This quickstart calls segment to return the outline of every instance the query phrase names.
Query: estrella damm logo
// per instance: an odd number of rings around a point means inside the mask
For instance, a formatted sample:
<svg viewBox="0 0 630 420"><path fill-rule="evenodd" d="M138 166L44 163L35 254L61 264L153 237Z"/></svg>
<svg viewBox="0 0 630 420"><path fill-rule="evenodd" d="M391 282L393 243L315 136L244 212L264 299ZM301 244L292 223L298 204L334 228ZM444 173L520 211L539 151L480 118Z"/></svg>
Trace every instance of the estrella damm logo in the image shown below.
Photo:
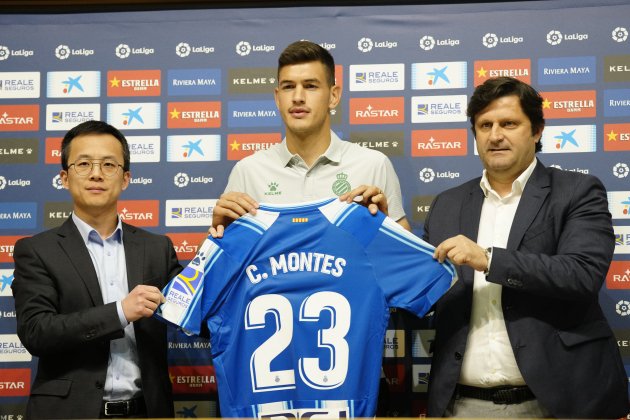
<svg viewBox="0 0 630 420"><path fill-rule="evenodd" d="M161 70L113 70L107 72L107 96L113 97L134 96L159 96L161 93Z"/></svg>
<svg viewBox="0 0 630 420"><path fill-rule="evenodd" d="M507 76L515 78L529 84L531 83L531 63L530 59L514 59L510 60L479 60L474 62L474 85L476 86L484 83L487 79L503 76Z"/></svg>
<svg viewBox="0 0 630 420"><path fill-rule="evenodd" d="M604 151L630 151L630 123L622 123L620 124L604 124L603 137Z"/></svg>
<svg viewBox="0 0 630 420"><path fill-rule="evenodd" d="M267 149L276 144L281 142L282 138L280 133L256 133L252 134L228 134L227 139L227 160L240 160L258 151Z"/></svg>
<svg viewBox="0 0 630 420"><path fill-rule="evenodd" d="M585 91L568 91L546 92L539 92L543 98L543 105L544 119L569 118L588 118L596 116L596 90L587 90Z"/></svg>

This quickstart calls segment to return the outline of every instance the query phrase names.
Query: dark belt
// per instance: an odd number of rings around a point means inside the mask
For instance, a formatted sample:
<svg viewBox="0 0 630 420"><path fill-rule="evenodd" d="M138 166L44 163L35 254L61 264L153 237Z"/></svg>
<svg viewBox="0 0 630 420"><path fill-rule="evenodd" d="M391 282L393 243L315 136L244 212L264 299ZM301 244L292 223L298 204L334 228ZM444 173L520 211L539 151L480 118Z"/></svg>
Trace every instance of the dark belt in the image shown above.
<svg viewBox="0 0 630 420"><path fill-rule="evenodd" d="M458 384L456 388L456 397L460 397L473 398L482 400L491 401L496 404L519 404L523 402L536 399L535 395L532 392L527 386L505 386L489 388L481 388Z"/></svg>
<svg viewBox="0 0 630 420"><path fill-rule="evenodd" d="M101 409L101 414L107 417L118 417L131 416L146 413L146 407L144 398L137 398L128 400L116 401L103 401Z"/></svg>

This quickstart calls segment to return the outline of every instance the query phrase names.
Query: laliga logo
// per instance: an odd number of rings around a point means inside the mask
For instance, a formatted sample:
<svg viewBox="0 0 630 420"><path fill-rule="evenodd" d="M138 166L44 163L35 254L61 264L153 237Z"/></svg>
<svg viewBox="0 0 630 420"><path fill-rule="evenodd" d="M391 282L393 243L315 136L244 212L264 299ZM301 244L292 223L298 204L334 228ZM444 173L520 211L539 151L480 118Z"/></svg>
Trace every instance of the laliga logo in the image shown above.
<svg viewBox="0 0 630 420"><path fill-rule="evenodd" d="M435 172L430 168L423 168L419 173L419 178L421 182L427 183L432 182L435 178Z"/></svg>
<svg viewBox="0 0 630 420"><path fill-rule="evenodd" d="M0 46L0 61L8 59L10 55L10 51L8 47L4 46Z"/></svg>
<svg viewBox="0 0 630 420"><path fill-rule="evenodd" d="M186 57L190 54L191 50L191 48L189 44L185 42L180 42L176 47L176 54L180 57Z"/></svg>
<svg viewBox="0 0 630 420"><path fill-rule="evenodd" d="M434 38L431 36L427 35L425 36L424 36L420 39L419 44L420 48L426 51L432 50L435 46L436 42Z"/></svg>
<svg viewBox="0 0 630 420"><path fill-rule="evenodd" d="M364 53L371 51L374 45L373 41L370 38L364 37L358 41L358 50Z"/></svg>
<svg viewBox="0 0 630 420"><path fill-rule="evenodd" d="M616 305L616 312L622 317L630 315L630 302L624 300L620 300Z"/></svg>
<svg viewBox="0 0 630 420"><path fill-rule="evenodd" d="M52 180L52 185L54 189L60 190L64 188L63 185L61 178L61 177L58 173Z"/></svg>
<svg viewBox="0 0 630 420"><path fill-rule="evenodd" d="M618 178L624 178L628 176L630 172L630 169L628 165L624 163L617 163L613 168L613 174Z"/></svg>
<svg viewBox="0 0 630 420"><path fill-rule="evenodd" d="M116 56L122 59L128 58L131 52L131 48L126 44L119 44L116 48L115 50Z"/></svg>
<svg viewBox="0 0 630 420"><path fill-rule="evenodd" d="M249 42L245 41L240 41L236 46L236 53L240 55L241 56L245 56L249 55L252 49L251 45Z"/></svg>
<svg viewBox="0 0 630 420"><path fill-rule="evenodd" d="M498 38L496 34L492 33L488 33L483 36L482 42L483 44L486 48L495 48L498 43Z"/></svg>
<svg viewBox="0 0 630 420"><path fill-rule="evenodd" d="M66 45L61 44L56 47L55 51L55 55L58 59L63 60L69 58L70 54L70 48Z"/></svg>
<svg viewBox="0 0 630 420"><path fill-rule="evenodd" d="M6 186L7 182L5 177L4 176L0 176L0 190L3 190Z"/></svg>
<svg viewBox="0 0 630 420"><path fill-rule="evenodd" d="M181 188L185 187L189 184L190 178L186 173L180 172L175 175L174 179L174 183L177 187Z"/></svg>
<svg viewBox="0 0 630 420"><path fill-rule="evenodd" d="M628 36L628 30L624 27L616 27L612 32L612 39L617 42L619 43L624 42L627 40Z"/></svg>
<svg viewBox="0 0 630 420"><path fill-rule="evenodd" d="M556 30L553 30L547 33L546 39L549 44L555 46L555 45L559 45L562 41L562 33Z"/></svg>

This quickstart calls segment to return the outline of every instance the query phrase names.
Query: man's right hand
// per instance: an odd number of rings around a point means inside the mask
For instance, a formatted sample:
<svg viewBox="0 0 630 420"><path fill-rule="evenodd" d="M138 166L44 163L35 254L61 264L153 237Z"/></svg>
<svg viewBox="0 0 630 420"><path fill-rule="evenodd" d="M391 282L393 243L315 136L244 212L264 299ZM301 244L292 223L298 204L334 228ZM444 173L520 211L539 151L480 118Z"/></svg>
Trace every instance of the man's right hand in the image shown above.
<svg viewBox="0 0 630 420"><path fill-rule="evenodd" d="M209 230L209 234L216 238L223 236L223 230L234 220L248 213L255 215L259 204L251 197L247 193L233 192L228 192L221 195L213 210L213 215L212 226Z"/></svg>

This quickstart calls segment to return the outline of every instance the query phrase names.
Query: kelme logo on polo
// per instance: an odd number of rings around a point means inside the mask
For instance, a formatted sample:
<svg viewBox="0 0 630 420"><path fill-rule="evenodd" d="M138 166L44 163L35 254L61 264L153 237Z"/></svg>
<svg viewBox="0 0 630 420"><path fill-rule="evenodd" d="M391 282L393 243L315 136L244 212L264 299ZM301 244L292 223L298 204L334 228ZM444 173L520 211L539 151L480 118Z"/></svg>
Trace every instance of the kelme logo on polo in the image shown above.
<svg viewBox="0 0 630 420"><path fill-rule="evenodd" d="M281 195L283 193L279 190L279 186L278 182L273 181L268 184L268 189L264 194L264 195L269 196Z"/></svg>
<svg viewBox="0 0 630 420"><path fill-rule="evenodd" d="M40 72L0 72L0 99L40 98Z"/></svg>
<svg viewBox="0 0 630 420"><path fill-rule="evenodd" d="M336 175L337 179L333 182L332 187L332 191L335 195L340 196L346 193L351 191L352 188L350 183L348 180L348 175L342 172Z"/></svg>

